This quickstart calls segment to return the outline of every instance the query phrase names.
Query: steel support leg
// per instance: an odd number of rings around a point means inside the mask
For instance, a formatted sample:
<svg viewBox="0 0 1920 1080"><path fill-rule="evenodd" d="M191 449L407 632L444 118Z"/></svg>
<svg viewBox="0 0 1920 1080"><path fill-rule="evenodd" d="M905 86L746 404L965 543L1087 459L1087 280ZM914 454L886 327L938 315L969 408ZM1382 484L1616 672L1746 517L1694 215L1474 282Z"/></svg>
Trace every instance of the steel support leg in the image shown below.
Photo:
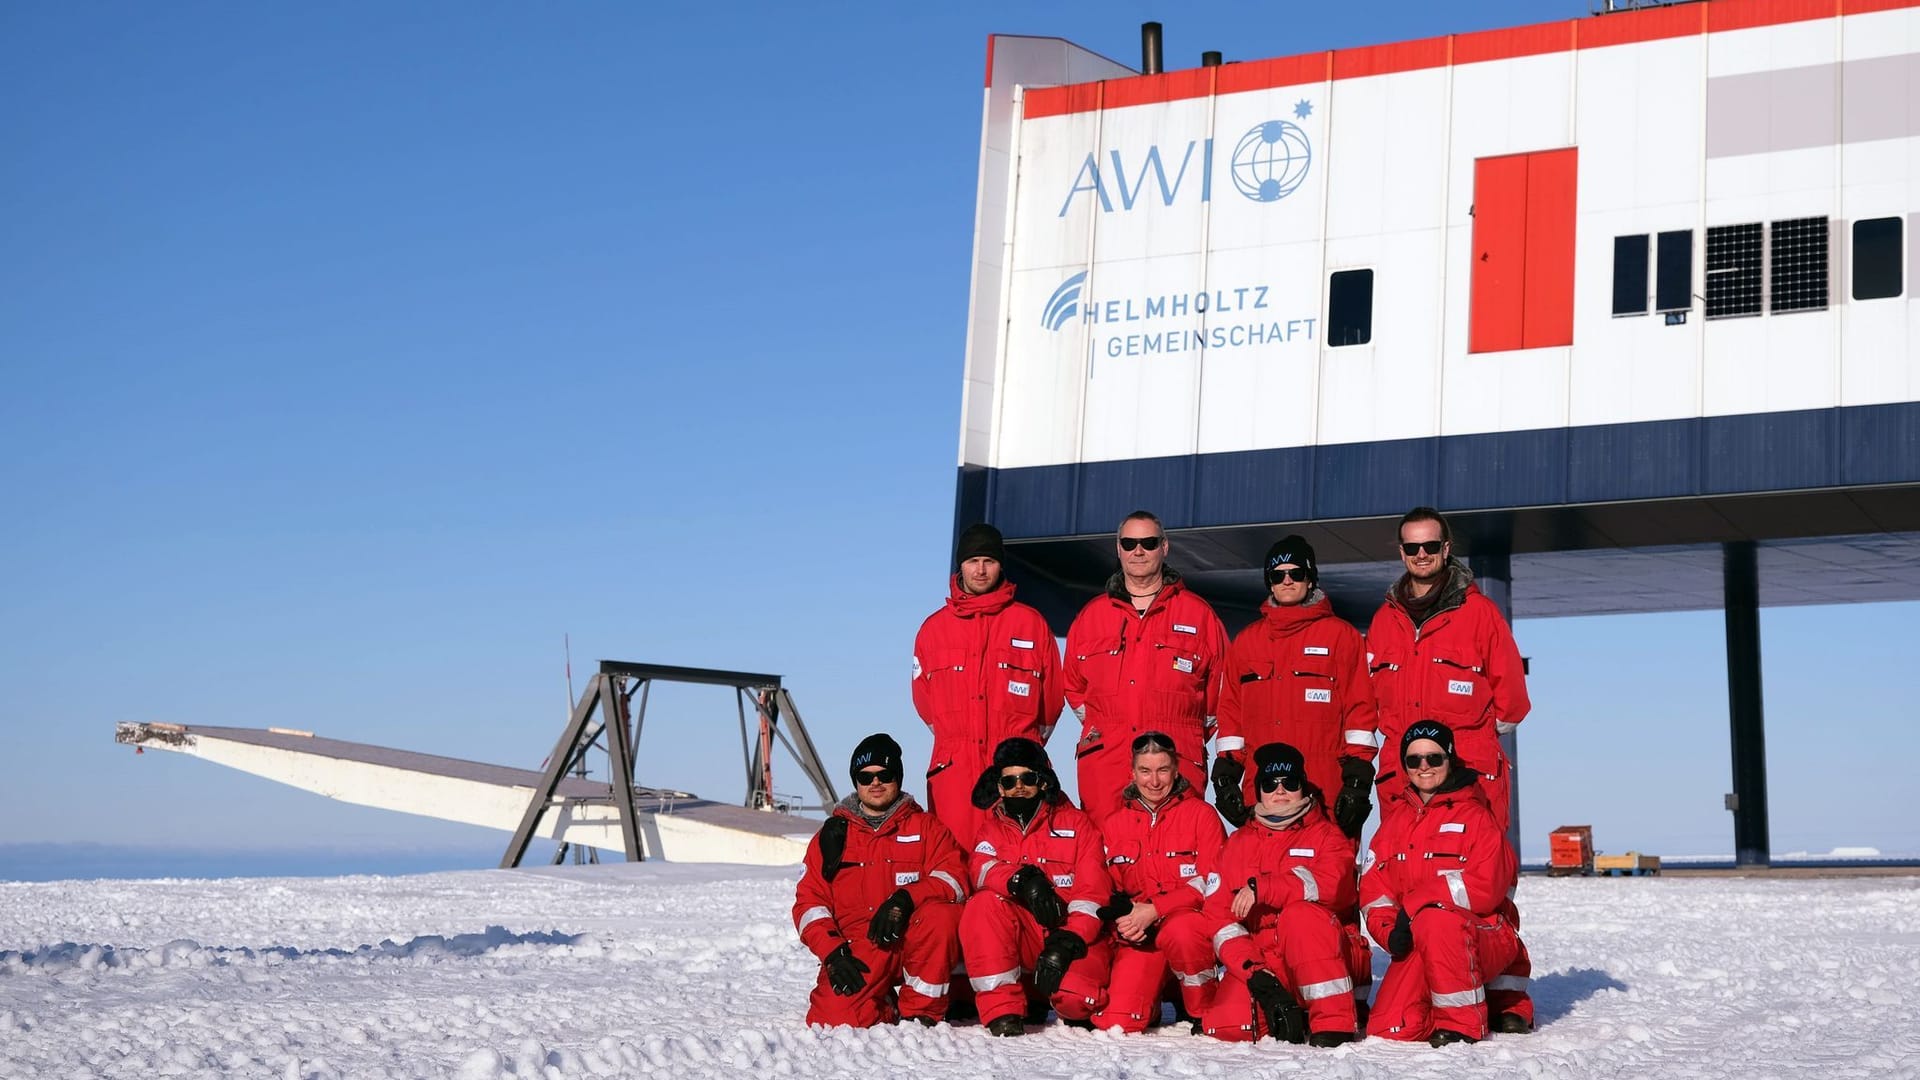
<svg viewBox="0 0 1920 1080"><path fill-rule="evenodd" d="M1749 541L1724 544L1724 594L1733 790L1726 803L1733 814L1736 865L1743 866L1770 866L1770 851L1764 734L1757 559L1756 545Z"/></svg>
<svg viewBox="0 0 1920 1080"><path fill-rule="evenodd" d="M1468 562L1477 589L1494 604L1511 629L1512 617L1511 590L1511 557L1505 554L1470 555ZM1508 838L1517 856L1521 849L1520 786L1518 764L1517 736L1516 732L1499 737L1499 741L1510 767Z"/></svg>

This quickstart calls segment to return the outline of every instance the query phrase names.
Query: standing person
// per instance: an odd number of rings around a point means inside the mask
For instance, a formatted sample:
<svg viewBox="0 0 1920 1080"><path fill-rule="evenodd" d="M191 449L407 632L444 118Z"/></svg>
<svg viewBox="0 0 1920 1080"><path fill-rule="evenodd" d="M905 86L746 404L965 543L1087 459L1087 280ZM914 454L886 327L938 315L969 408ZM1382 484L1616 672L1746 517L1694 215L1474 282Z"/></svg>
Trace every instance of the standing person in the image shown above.
<svg viewBox="0 0 1920 1080"><path fill-rule="evenodd" d="M1016 736L996 746L990 766L980 774L972 801L987 814L970 857L974 892L966 904L960 927L963 953L979 1015L993 1036L1022 1036L1029 993L1038 1000L1042 1017L1048 1001L1064 1021L1084 1023L1105 1005L1111 946L1102 939L1101 905L1112 894L1100 834L1091 817L1072 805L1063 792L1041 744Z"/></svg>
<svg viewBox="0 0 1920 1080"><path fill-rule="evenodd" d="M984 814L970 803L971 789L995 747L1007 737L1022 736L1045 745L1060 714L1063 702L1058 645L1043 617L1034 608L1014 601L1015 586L1003 578L1004 542L1000 532L989 524L974 524L961 533L956 549L956 567L946 604L924 620L915 639L912 696L917 713L933 734L933 750L926 776L929 807L965 847L971 847Z"/></svg>
<svg viewBox="0 0 1920 1080"><path fill-rule="evenodd" d="M1126 516L1115 540L1120 569L1109 579L1106 592L1087 603L1068 631L1064 665L1066 700L1080 720L1082 731L1075 750L1081 803L1098 819L1115 810L1131 770L1129 751L1133 739L1149 729L1170 733L1178 750L1181 771L1196 790L1204 790L1206 779L1206 743L1213 733L1219 690L1218 669L1229 646L1224 628L1208 603L1185 588L1178 573L1165 565L1170 545L1157 516L1142 509Z"/></svg>
<svg viewBox="0 0 1920 1080"><path fill-rule="evenodd" d="M1317 564L1312 546L1299 535L1288 535L1269 548L1264 564L1270 597L1259 620L1242 631L1231 644L1223 674L1213 777L1216 805L1235 826L1246 823L1254 793L1243 764L1251 747L1279 741L1299 749L1306 761L1306 778L1332 803L1326 807L1349 838L1357 843L1370 810L1377 740L1375 710L1365 644L1357 630L1333 613L1329 598L1318 587Z"/></svg>
<svg viewBox="0 0 1920 1080"><path fill-rule="evenodd" d="M1395 747L1412 724L1425 719L1441 720L1459 741L1459 762L1480 773L1480 786L1503 835L1510 818L1511 767L1497 740L1521 722L1530 709L1522 660L1508 625L1492 602L1475 588L1471 571L1452 555L1450 527L1438 511L1420 506L1404 514L1399 528L1400 552L1406 572L1391 586L1366 635L1382 746ZM1383 792L1382 817L1405 803L1384 801L1384 793L1405 782L1394 763L1383 760L1376 783Z"/></svg>
<svg viewBox="0 0 1920 1080"><path fill-rule="evenodd" d="M902 750L892 737L878 732L861 741L851 759L850 772L855 791L836 807L808 847L792 913L800 939L822 964L806 1017L810 1025L872 1026L909 1017L931 1026L946 1014L950 974L959 958L958 933L965 896L965 854L945 827L902 790Z"/></svg>
<svg viewBox="0 0 1920 1080"><path fill-rule="evenodd" d="M1454 757L1455 735L1444 723L1422 720L1404 731L1397 773L1405 777L1383 795L1400 808L1384 815L1372 840L1360 894L1369 932L1392 958L1371 1012L1369 1032L1394 1041L1428 1040L1433 1046L1477 1041L1491 1030L1518 1034L1532 1030L1533 1005L1523 991L1531 964L1505 900L1516 881L1519 861L1482 795L1478 774Z"/></svg>
<svg viewBox="0 0 1920 1080"><path fill-rule="evenodd" d="M1329 1047L1354 1040L1357 1020L1345 935L1338 914L1353 906L1355 847L1325 815L1306 775L1306 760L1299 750L1282 742L1259 746L1254 755L1257 798L1250 823L1232 834L1221 860L1221 886L1207 901L1215 948L1226 972L1201 1025L1205 1033L1229 1042L1257 1039L1261 1028L1278 1040Z"/></svg>
<svg viewBox="0 0 1920 1080"><path fill-rule="evenodd" d="M1150 730L1132 742L1132 781L1121 793L1121 806L1101 822L1108 871L1116 890L1101 916L1112 925L1114 944L1107 1006L1092 1017L1095 1027L1142 1032L1158 1014L1161 987L1170 970L1177 981L1187 1014L1197 1019L1209 1008L1217 976L1209 924L1200 907L1219 884L1218 861L1227 839L1219 815L1179 771L1176 747L1166 734Z"/></svg>

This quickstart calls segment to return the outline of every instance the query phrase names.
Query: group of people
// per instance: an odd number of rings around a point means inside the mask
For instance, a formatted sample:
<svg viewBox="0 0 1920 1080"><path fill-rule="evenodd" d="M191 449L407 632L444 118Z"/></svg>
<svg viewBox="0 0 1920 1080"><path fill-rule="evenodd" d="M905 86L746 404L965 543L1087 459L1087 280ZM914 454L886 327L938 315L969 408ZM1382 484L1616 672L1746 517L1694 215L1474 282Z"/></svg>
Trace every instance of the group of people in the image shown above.
<svg viewBox="0 0 1920 1080"><path fill-rule="evenodd" d="M1512 771L1498 740L1529 711L1522 662L1506 622L1454 554L1445 517L1423 506L1405 514L1398 529L1403 568L1364 635L1332 613L1310 544L1290 535L1268 549L1262 617L1230 641L1215 612L1167 564L1170 541L1155 514L1130 513L1115 536L1119 569L1071 624L1062 656L1042 615L1014 599L999 531L977 524L960 535L948 602L923 623L914 645L913 703L934 737L923 809L905 790L902 747L884 732L861 741L849 765L854 792L834 810L810 846L792 914L803 944L822 961L807 1022L857 1025L978 1017L991 1035L1018 1036L1053 1012L1064 1024L1138 1032L1159 1022L1164 1000L1199 1033L1234 1042L1268 1037L1326 1048L1367 1036L1440 1045L1531 1031L1530 965L1512 898L1519 864L1507 836ZM1045 746L1064 707L1075 715L1078 807L1065 794ZM1372 939L1391 959L1370 1007ZM1379 822L1362 861L1356 847L1378 803Z"/></svg>

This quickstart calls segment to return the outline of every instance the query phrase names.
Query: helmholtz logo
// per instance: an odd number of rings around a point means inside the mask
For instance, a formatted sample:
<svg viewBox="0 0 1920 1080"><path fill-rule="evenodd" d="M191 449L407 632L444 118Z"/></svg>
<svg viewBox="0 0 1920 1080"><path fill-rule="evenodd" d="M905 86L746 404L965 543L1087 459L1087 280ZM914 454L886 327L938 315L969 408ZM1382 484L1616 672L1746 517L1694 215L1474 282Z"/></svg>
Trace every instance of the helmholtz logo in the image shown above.
<svg viewBox="0 0 1920 1080"><path fill-rule="evenodd" d="M1096 152L1087 153L1056 216L1065 217L1080 194L1092 196L1102 213L1126 212L1157 195L1163 206L1170 206L1196 188L1198 201L1211 202L1213 190L1215 138L1190 140L1173 152L1151 143L1131 164L1120 148L1110 150L1104 167ZM1306 131L1290 120L1272 119L1254 126L1234 143L1227 169L1236 192L1256 203L1275 203L1298 190L1308 175L1312 160L1312 147ZM1294 119L1305 119L1313 113L1312 101L1303 98L1294 105ZM1150 172L1154 186L1147 186Z"/></svg>

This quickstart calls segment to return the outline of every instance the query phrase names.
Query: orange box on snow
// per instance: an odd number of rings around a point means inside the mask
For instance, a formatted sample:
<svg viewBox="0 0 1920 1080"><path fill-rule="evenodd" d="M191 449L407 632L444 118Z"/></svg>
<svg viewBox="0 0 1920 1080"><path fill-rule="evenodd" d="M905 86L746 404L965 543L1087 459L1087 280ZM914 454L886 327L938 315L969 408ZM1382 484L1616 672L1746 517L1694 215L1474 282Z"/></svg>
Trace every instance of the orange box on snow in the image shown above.
<svg viewBox="0 0 1920 1080"><path fill-rule="evenodd" d="M1561 826L1550 834L1549 874L1553 875L1592 874L1594 853L1591 825Z"/></svg>

